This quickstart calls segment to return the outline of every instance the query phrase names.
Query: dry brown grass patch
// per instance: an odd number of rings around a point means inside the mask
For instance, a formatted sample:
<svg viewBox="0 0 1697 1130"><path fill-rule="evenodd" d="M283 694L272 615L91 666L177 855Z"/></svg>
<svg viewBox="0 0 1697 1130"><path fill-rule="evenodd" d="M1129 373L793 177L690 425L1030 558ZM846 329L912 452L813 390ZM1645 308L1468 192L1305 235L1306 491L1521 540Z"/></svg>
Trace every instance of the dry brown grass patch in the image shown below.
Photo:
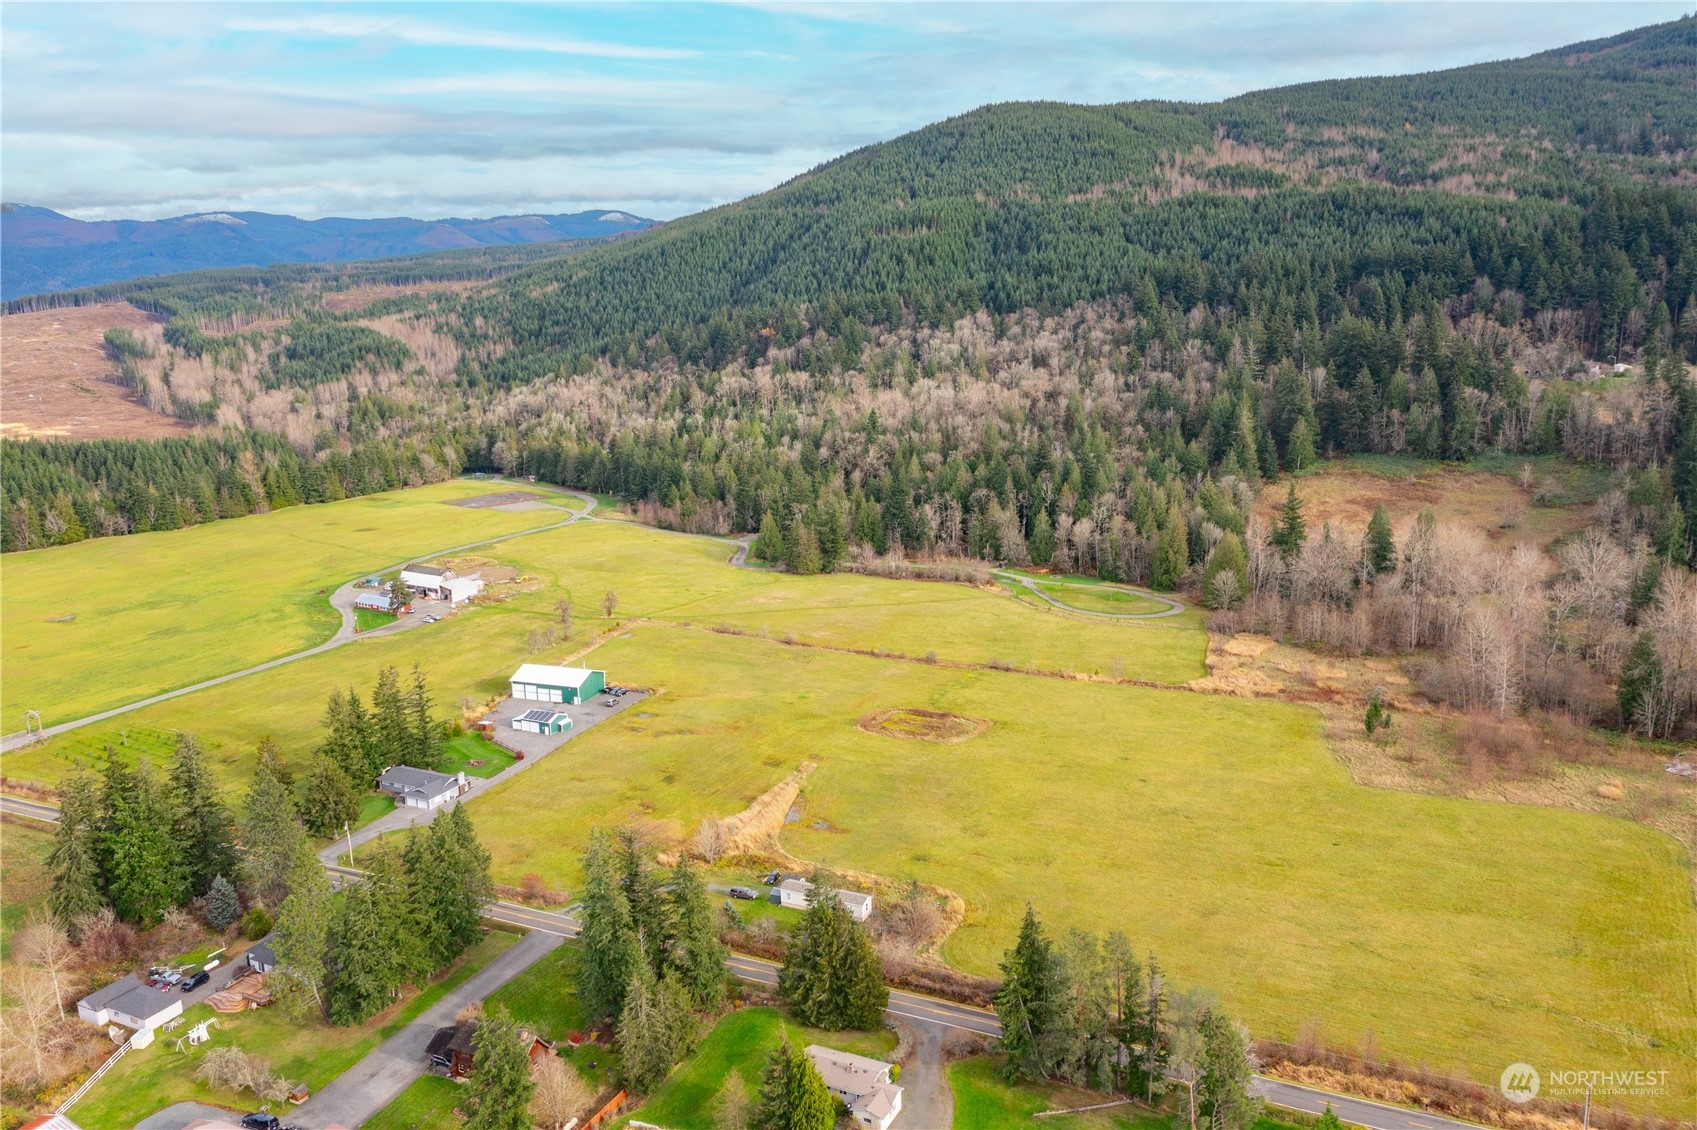
<svg viewBox="0 0 1697 1130"><path fill-rule="evenodd" d="M866 732L891 737L947 743L956 743L968 740L987 731L992 724L987 720L917 708L895 708L877 712L860 719L857 726Z"/></svg>

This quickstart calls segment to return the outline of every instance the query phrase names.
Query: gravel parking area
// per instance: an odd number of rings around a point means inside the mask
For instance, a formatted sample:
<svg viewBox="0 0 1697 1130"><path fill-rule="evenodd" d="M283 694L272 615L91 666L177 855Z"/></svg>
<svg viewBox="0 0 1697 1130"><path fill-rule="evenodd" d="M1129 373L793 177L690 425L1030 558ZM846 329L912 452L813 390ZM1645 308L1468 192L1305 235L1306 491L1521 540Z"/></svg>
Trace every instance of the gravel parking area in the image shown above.
<svg viewBox="0 0 1697 1130"><path fill-rule="evenodd" d="M544 756L594 725L647 698L647 692L631 691L616 697L605 693L584 704L558 704L506 698L485 716L496 723L492 738L496 743L529 759ZM511 725L512 720L530 709L549 709L566 714L572 721L571 729L559 734L546 735L514 730ZM610 707L603 705L609 699L616 704Z"/></svg>

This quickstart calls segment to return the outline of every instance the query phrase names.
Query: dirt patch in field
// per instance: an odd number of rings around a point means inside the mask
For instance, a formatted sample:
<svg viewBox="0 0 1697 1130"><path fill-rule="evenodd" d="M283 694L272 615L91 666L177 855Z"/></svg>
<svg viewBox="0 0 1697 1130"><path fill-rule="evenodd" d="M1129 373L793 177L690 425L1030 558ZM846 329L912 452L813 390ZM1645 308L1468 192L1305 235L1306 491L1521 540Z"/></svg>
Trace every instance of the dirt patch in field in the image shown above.
<svg viewBox="0 0 1697 1130"><path fill-rule="evenodd" d="M536 492L518 491L510 491L468 498L445 500L445 505L476 509L527 509L536 508L546 504L544 496Z"/></svg>
<svg viewBox="0 0 1697 1130"><path fill-rule="evenodd" d="M441 563L463 577L477 572L487 584L511 584L520 579L520 572L514 567L500 564L494 560L486 557L466 556L445 558Z"/></svg>
<svg viewBox="0 0 1697 1130"><path fill-rule="evenodd" d="M992 724L987 720L916 708L896 708L878 712L860 719L857 726L868 733L898 738L946 743L956 743L968 740L987 731Z"/></svg>
<svg viewBox="0 0 1697 1130"><path fill-rule="evenodd" d="M104 332L118 327L138 332L162 320L126 303L110 303L6 315L0 322L0 433L9 438L153 438L189 434L196 430L185 422L153 412L132 398L105 349Z"/></svg>

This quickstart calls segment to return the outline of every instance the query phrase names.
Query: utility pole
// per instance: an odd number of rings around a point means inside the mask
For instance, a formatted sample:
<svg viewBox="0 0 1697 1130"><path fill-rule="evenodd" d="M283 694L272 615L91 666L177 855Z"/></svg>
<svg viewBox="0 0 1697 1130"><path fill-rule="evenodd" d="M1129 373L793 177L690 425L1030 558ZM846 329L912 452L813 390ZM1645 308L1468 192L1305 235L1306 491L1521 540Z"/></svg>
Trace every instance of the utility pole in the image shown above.
<svg viewBox="0 0 1697 1130"><path fill-rule="evenodd" d="M1583 1119L1584 1130L1589 1130L1589 1111L1592 1089L1592 1083L1588 1081L1586 1088Z"/></svg>

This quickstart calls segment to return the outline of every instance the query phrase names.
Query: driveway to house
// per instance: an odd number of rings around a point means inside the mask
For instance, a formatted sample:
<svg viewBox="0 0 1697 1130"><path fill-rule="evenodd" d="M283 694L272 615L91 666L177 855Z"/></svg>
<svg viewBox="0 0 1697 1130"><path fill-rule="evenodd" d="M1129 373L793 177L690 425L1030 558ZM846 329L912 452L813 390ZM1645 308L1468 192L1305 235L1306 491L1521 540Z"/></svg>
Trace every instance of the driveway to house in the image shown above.
<svg viewBox="0 0 1697 1130"><path fill-rule="evenodd" d="M936 1024L896 1021L911 1034L911 1050L902 1063L899 1085L903 1088L902 1108L893 1124L899 1130L932 1130L953 1125L953 1099L946 1073L947 1059L942 1045L948 1029Z"/></svg>
<svg viewBox="0 0 1697 1130"><path fill-rule="evenodd" d="M388 833L412 827L429 825L442 812L456 804L477 798L493 786L523 772L596 724L647 699L649 692L633 690L613 699L615 706L601 705L609 696L597 695L591 702L580 705L533 704L567 712L573 720L573 727L559 744L542 752L528 755L488 778L470 777L470 790L458 799L435 809L424 809L400 806L353 832L352 843L357 863L359 847ZM318 853L318 858L329 867L337 865L340 857L349 850L349 839L345 836L328 845Z"/></svg>
<svg viewBox="0 0 1697 1130"><path fill-rule="evenodd" d="M453 1023L458 1013L469 1004L487 997L563 942L560 936L533 930L460 986L450 992L332 1082L322 1088L285 1118L307 1130L319 1130L332 1124L357 1127L388 1105L396 1096L427 1070L426 1047L435 1030Z"/></svg>
<svg viewBox="0 0 1697 1130"><path fill-rule="evenodd" d="M1142 614L1097 612L1067 604L1041 589L1038 581L1020 574L1001 569L994 569L991 574L999 581L1024 588L1030 593L1057 609L1083 616L1109 620L1133 621L1159 619L1177 615L1185 611L1186 606L1175 599L1143 589L1114 585L1072 585L1081 588L1105 588L1111 591L1125 591L1153 601L1165 603L1168 607L1160 611ZM1057 586L1071 585L1062 577L1040 582Z"/></svg>

